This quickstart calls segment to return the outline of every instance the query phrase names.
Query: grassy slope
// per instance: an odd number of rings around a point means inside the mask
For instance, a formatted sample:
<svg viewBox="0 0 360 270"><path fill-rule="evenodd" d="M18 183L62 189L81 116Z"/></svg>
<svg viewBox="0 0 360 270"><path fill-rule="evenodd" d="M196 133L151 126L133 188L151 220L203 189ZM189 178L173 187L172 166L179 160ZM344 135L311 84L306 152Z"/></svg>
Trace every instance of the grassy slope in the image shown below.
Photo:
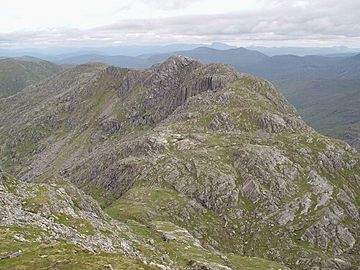
<svg viewBox="0 0 360 270"><path fill-rule="evenodd" d="M66 269L70 270L81 269L105 269L105 265L111 264L116 269L122 270L133 269L156 269L145 265L142 262L132 259L120 254L103 253L93 254L78 246L62 241L45 242L40 244L34 241L41 233L39 229L35 227L2 227L0 229L0 256L9 252L12 253L21 250L23 254L18 257L0 260L0 269L14 269L18 270L33 269ZM26 239L30 242L19 242L14 240L14 235L19 234L26 235Z"/></svg>
<svg viewBox="0 0 360 270"><path fill-rule="evenodd" d="M30 84L38 82L58 72L63 68L55 64L45 61L34 61L18 59L0 59L0 98L9 96L15 94Z"/></svg>

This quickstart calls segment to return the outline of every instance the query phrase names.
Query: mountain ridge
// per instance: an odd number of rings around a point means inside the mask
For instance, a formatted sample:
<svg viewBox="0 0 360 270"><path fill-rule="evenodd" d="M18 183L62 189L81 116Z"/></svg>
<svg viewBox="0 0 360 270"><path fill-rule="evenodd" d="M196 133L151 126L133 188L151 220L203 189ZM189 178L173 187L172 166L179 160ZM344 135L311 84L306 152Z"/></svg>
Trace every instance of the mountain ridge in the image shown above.
<svg viewBox="0 0 360 270"><path fill-rule="evenodd" d="M331 57L323 55L309 55L305 56L287 55L277 55L269 57L260 53L241 48L223 51L202 47L193 50L177 52L208 63L214 62L231 64L237 68L237 70L257 75L270 80L280 89L292 103L296 104L298 110L306 121L315 128L327 135L339 138L344 139L353 146L359 149L358 139L360 135L357 131L359 128L357 124L353 125L354 122L358 122L358 118L355 114L357 107L351 104L351 100L356 100L359 93L356 80L360 75L359 70L360 64L357 60L358 56L343 56ZM351 92L354 95L343 98L341 103L335 105L341 111L349 111L348 116L342 119L347 123L350 122L352 126L344 126L337 120L345 116L342 114L330 113L323 117L323 123L336 123L332 126L325 130L319 121L315 121L311 114L301 109L306 107L316 115L323 115L331 106L331 102L322 105L325 100L327 95L331 95L332 99L336 99L338 95L342 95L348 92L349 85L353 88ZM118 66L139 67L146 67L163 60L173 54L169 53L168 54L152 55L143 55L136 58L130 58L114 57L107 62ZM308 90L311 90L311 96L317 99L307 103L307 100L301 97L307 96ZM333 81L328 90L324 89L329 81ZM333 92L335 86L336 88L337 93ZM300 92L295 94L294 89ZM323 98L321 92L325 95Z"/></svg>
<svg viewBox="0 0 360 270"><path fill-rule="evenodd" d="M114 219L129 224L151 228L166 224L173 232L165 235L166 242L179 244L183 236L174 235L175 231L186 231L195 237L206 250L215 250L227 254L217 266L213 264L207 269L237 269L231 254L263 258L278 262L293 269L307 269L314 267L337 269L349 269L357 266L359 205L359 154L346 143L320 135L304 123L294 108L268 81L236 71L225 64L203 64L185 56L176 56L150 68L133 70L100 64L90 64L78 66L24 91L11 99L0 100L0 140L2 147L0 155L4 169L22 180L39 182L64 178L97 200L103 209ZM200 269L201 259L190 262L176 256L173 251L168 254L174 263L192 269Z"/></svg>

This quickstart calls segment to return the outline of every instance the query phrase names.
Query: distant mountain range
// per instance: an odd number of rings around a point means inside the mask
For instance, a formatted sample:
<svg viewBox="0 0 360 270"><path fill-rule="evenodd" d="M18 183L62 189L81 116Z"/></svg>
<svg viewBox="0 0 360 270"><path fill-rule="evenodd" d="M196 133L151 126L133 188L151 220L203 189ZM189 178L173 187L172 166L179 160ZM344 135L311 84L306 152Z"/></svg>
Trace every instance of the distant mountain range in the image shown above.
<svg viewBox="0 0 360 270"><path fill-rule="evenodd" d="M182 55L194 58L205 63L224 63L232 65L240 71L254 74L272 80L278 80L293 79L300 80L331 78L352 79L360 77L360 54L348 57L330 57L313 55L309 56L282 55L270 57L260 52L243 48L236 48L225 50L221 50L205 47L200 47L192 50L188 50L178 51L160 54L148 54L135 57L123 56L110 56L94 54L86 54L64 58L58 62L62 64L80 64L92 62L101 62L117 66L133 68L148 67L152 65L163 61L172 55Z"/></svg>
<svg viewBox="0 0 360 270"><path fill-rule="evenodd" d="M94 54L90 54L74 56L60 60L58 63L65 64L82 64L92 62L101 62L117 66L133 68L136 67L148 67L154 64L160 63L172 55L182 55L194 58L203 62L204 63L223 63L230 64L236 67L253 65L253 64L261 62L269 57L259 52L242 48L238 48L226 50L219 50L207 47L201 47L191 50L185 50L166 53L158 54L146 54L135 57L123 56L124 55L114 56L110 56Z"/></svg>
<svg viewBox="0 0 360 270"><path fill-rule="evenodd" d="M184 50L192 50L196 48L206 46L210 48L221 50L231 49L236 47L226 44L218 42L215 42L211 44L181 44L183 43L166 45L127 45L107 47L78 47L80 48L67 47L34 48L18 49L0 49L0 56L9 57L20 57L24 55L28 55L51 61L60 61L63 59L76 56L91 54L95 54L111 56L117 55L132 56L138 56L144 54L151 54L166 53Z"/></svg>
<svg viewBox="0 0 360 270"><path fill-rule="evenodd" d="M225 50L237 48L238 47L219 42L215 42L211 44L189 44L183 43L164 45L123 45L107 47L61 47L39 48L11 49L0 49L0 56L9 57L19 57L24 55L28 55L50 61L60 61L64 59L76 56L92 54L111 56L121 55L128 56L137 56L141 55L171 53L177 51L181 51L192 50L201 47L206 47L221 50ZM273 47L251 46L245 48L258 51L268 56L283 55L289 54L298 56L313 55L338 56L352 56L355 54L360 53L360 48L350 48L342 46L332 47Z"/></svg>
<svg viewBox="0 0 360 270"><path fill-rule="evenodd" d="M252 46L247 48L259 51L269 56L282 55L288 54L300 56L313 55L339 56L350 56L356 54L360 52L360 48L349 48L344 46L326 47L268 47L256 46Z"/></svg>

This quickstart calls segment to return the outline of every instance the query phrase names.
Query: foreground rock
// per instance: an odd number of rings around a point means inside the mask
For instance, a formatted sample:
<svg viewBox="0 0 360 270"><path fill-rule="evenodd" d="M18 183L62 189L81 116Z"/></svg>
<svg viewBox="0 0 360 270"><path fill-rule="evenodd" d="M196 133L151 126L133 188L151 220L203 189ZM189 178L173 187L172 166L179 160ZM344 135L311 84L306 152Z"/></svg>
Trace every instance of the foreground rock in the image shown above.
<svg viewBox="0 0 360 270"><path fill-rule="evenodd" d="M208 265L218 265L227 269L233 269L221 264L233 263L222 259L225 255L216 251L204 248L198 239L194 238L188 231L169 222L155 222L152 227L146 227L139 223L134 221L127 223L116 221L104 212L94 200L64 180L54 181L50 183L25 183L18 181L6 173L2 173L0 180L1 189L0 194L0 239L1 243L0 262L0 269L51 269L60 268L83 269L89 265L92 269L184 269L188 260L201 260ZM264 265L280 268L283 267L273 262L255 259ZM234 260L239 260L249 265L248 259L235 256ZM163 240L164 235L171 236L171 244ZM151 242L146 239L150 234L153 238ZM174 254L174 245L179 250Z"/></svg>

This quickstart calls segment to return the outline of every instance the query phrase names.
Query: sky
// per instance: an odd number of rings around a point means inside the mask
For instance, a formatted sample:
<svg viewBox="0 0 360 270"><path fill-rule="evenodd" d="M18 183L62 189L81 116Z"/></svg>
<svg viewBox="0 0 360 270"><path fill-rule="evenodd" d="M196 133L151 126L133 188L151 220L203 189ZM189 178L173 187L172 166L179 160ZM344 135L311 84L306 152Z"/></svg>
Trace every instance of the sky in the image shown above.
<svg viewBox="0 0 360 270"><path fill-rule="evenodd" d="M53 47L83 47L100 46L168 44L173 43L203 43L222 42L238 46L337 46L360 47L360 0L197 0L170 0L166 1L154 0L46 0L0 0L0 48Z"/></svg>

